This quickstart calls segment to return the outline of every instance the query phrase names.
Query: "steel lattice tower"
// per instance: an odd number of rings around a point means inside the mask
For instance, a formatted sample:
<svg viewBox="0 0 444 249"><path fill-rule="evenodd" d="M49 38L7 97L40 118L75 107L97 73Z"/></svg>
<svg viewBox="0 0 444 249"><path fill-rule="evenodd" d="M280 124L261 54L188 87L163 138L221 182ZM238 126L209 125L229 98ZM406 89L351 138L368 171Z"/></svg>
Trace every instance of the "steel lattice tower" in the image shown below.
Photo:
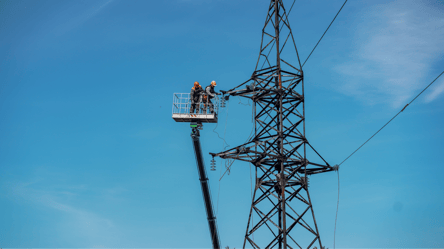
<svg viewBox="0 0 444 249"><path fill-rule="evenodd" d="M288 14L281 0L271 0L262 34L262 39L260 52L256 67L250 79L223 94L233 96L241 96L252 100L255 121L254 126L254 136L246 143L219 153L210 153L213 157L218 156L224 159L234 159L248 162L254 164L256 171L256 182L243 247L250 246L254 248L311 248L318 245L322 248L320 237L308 189L308 176L315 174L337 170L337 167L331 167L314 149L307 140L305 136L305 112L303 72L293 35L288 20ZM307 160L307 149L312 150L322 163L317 163Z"/></svg>

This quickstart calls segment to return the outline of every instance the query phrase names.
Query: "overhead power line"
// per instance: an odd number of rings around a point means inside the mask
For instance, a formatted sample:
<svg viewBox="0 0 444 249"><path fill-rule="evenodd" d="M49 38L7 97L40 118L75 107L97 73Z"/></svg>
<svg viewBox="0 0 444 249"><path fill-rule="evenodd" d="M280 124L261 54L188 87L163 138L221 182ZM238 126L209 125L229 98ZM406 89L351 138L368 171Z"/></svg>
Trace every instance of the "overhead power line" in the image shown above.
<svg viewBox="0 0 444 249"><path fill-rule="evenodd" d="M337 219L338 213L339 201L340 189L340 185L339 170L337 171L338 181L338 189L337 206L335 218L334 235L334 249L335 249L335 243L336 231Z"/></svg>
<svg viewBox="0 0 444 249"><path fill-rule="evenodd" d="M332 24L335 20L338 15L341 11L344 6L348 0L345 0L345 1L339 10L336 15L331 22L319 40L311 52L302 65L302 67L303 67L312 54L313 52L316 48L320 42L323 38L326 33L329 29Z"/></svg>
<svg viewBox="0 0 444 249"><path fill-rule="evenodd" d="M384 128L393 120L402 112L414 101L427 89L443 74L444 74L444 71L439 75L429 84L417 95L407 104L393 117L384 125L375 133L367 140L352 153L345 159L339 164L339 166L342 164L354 154L362 147L368 142L377 134Z"/></svg>
<svg viewBox="0 0 444 249"><path fill-rule="evenodd" d="M392 118L383 126L366 141L360 146L344 160L339 164L339 166L342 164L354 154L362 147L368 142L378 133L385 127L393 120L402 112L414 101L427 89L443 74L444 74L444 71L439 75L429 84L417 95L407 104ZM338 196L336 212L335 220L334 235L334 249L335 247L336 227L337 223L337 219L339 203L339 192L340 188L339 175L339 171L337 171L338 175Z"/></svg>

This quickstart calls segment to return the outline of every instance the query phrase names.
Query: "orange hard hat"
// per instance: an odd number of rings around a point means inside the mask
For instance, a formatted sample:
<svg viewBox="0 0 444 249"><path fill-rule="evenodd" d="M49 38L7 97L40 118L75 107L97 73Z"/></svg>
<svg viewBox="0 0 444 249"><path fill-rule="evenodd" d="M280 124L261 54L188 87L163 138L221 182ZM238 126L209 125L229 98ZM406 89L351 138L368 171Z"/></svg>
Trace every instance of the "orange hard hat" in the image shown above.
<svg viewBox="0 0 444 249"><path fill-rule="evenodd" d="M211 84L211 85L216 86L216 81L212 81Z"/></svg>
<svg viewBox="0 0 444 249"><path fill-rule="evenodd" d="M194 82L194 86L197 87L199 86L199 82L195 81L197 82Z"/></svg>

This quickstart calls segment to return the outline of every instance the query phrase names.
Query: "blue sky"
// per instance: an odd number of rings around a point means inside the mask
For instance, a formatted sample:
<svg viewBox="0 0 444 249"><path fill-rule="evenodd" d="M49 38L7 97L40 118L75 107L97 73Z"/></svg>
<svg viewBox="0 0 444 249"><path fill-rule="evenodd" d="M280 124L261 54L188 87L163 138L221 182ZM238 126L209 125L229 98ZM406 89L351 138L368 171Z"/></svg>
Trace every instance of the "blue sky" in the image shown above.
<svg viewBox="0 0 444 249"><path fill-rule="evenodd" d="M142 1L0 1L0 244L1 248L26 247L82 247L207 248L211 245L187 123L175 123L171 117L171 101L173 92L189 92L193 82L198 81L205 86L215 79L218 83L217 89L229 89L249 78L254 69L259 50L261 33L269 1L194 0ZM444 69L444 2L440 0L367 1L350 0L304 68L305 81L307 138L331 165L339 163L394 115ZM444 248L444 171L443 167L444 155L444 78L440 78L396 119L340 168L341 190L336 241L337 248ZM212 195L216 209L222 246L242 247L251 197L250 166L237 161L229 174L219 181L223 162L218 161L217 172L209 172ZM342 0L298 0L289 18L301 58L305 59L342 4ZM228 108L221 110L219 124L205 124L201 140L208 168L211 159L206 152L220 152L224 144L213 131L223 134L226 128L226 140L232 147L246 140L251 130L251 108L246 101L232 98ZM312 176L310 191L323 244L332 248L337 195L337 177L335 173Z"/></svg>

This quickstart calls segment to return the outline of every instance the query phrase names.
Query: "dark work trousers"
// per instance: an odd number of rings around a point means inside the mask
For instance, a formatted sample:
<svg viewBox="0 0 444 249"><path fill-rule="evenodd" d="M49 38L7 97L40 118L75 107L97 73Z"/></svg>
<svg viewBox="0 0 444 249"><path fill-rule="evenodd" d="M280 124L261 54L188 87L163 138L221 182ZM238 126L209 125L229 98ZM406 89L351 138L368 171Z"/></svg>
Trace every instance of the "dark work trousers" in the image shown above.
<svg viewBox="0 0 444 249"><path fill-rule="evenodd" d="M207 108L208 107L210 111L210 113L214 113L214 106L211 100L213 98L208 98L204 111L206 114Z"/></svg>
<svg viewBox="0 0 444 249"><path fill-rule="evenodd" d="M195 98L193 99L192 100L190 109L190 113L194 113L196 111L197 114L199 114L199 98Z"/></svg>

